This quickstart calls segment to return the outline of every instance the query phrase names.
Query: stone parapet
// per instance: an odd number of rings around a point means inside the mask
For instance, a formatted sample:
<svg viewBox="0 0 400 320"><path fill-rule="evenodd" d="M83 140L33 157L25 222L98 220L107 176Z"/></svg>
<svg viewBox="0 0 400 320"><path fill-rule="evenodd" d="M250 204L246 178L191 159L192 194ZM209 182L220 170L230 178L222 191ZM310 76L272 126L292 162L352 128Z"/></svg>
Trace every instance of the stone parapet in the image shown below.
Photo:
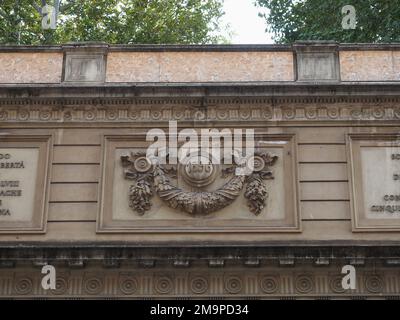
<svg viewBox="0 0 400 320"><path fill-rule="evenodd" d="M297 42L293 46L283 45L209 45L203 46L149 45L113 45L90 43L81 43L58 46L0 46L0 84L54 84L66 82L85 83L203 83L238 82L338 82L400 81L400 45L342 44L331 42Z"/></svg>

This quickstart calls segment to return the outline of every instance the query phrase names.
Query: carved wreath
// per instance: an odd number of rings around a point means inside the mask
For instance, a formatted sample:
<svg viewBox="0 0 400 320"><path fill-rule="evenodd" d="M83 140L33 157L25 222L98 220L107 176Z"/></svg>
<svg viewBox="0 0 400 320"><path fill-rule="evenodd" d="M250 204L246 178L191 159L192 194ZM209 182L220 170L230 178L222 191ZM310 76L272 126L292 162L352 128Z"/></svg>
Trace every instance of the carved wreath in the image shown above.
<svg viewBox="0 0 400 320"><path fill-rule="evenodd" d="M151 207L151 199L155 192L169 207L183 211L193 216L206 215L224 208L234 202L245 186L244 196L247 200L247 204L251 212L258 216L262 211L268 197L268 192L265 184L265 180L274 178L272 172L268 169L275 164L278 157L265 152L256 152L254 158L254 169L250 175L236 175L235 171L238 166L237 164L222 170L223 177L232 176L223 186L212 192L204 191L189 192L185 191L171 183L170 178L176 177L177 171L177 167L172 165L151 164L142 151L125 156L121 156L122 166L125 168L124 173L125 179L132 180L135 182L129 187L129 206L140 215L144 215Z"/></svg>

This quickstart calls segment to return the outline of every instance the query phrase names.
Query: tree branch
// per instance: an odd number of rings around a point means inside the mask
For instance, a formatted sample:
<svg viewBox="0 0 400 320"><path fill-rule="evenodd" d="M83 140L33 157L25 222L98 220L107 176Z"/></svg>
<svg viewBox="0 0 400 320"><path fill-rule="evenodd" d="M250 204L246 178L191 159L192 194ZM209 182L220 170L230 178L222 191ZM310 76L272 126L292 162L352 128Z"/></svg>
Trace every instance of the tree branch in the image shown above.
<svg viewBox="0 0 400 320"><path fill-rule="evenodd" d="M42 8L37 5L36 2L33 2L33 5L36 10L37 10L40 15L42 15Z"/></svg>
<svg viewBox="0 0 400 320"><path fill-rule="evenodd" d="M0 7L0 14L4 17L2 18L6 18L8 16L6 12Z"/></svg>
<svg viewBox="0 0 400 320"><path fill-rule="evenodd" d="M62 1L58 0L55 0L55 16L57 17L59 12L60 2Z"/></svg>

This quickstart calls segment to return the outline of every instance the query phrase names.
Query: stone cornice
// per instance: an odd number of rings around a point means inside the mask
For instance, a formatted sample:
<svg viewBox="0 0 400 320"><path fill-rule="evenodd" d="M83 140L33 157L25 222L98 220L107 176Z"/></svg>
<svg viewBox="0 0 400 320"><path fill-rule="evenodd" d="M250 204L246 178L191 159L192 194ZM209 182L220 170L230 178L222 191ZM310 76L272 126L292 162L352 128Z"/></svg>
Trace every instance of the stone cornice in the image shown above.
<svg viewBox="0 0 400 320"><path fill-rule="evenodd" d="M58 85L48 86L22 86L16 87L0 86L0 120L6 122L117 122L139 121L144 122L177 120L182 121L296 121L397 121L400 117L400 84L384 84L380 83L362 84L326 84L299 83L295 84L227 84L133 85L121 84L117 85L75 86Z"/></svg>
<svg viewBox="0 0 400 320"><path fill-rule="evenodd" d="M383 244L378 246L374 244L367 244L361 245L350 242L346 244L306 245L270 245L236 246L232 244L224 246L202 244L201 246L192 246L187 244L183 246L167 245L154 245L106 244L63 244L49 243L43 244L31 243L26 245L18 244L8 244L2 243L0 249L0 263L12 263L34 261L42 259L49 261L69 263L69 261L82 260L83 262L111 260L122 262L127 261L161 261L170 262L186 260L191 261L194 266L198 260L207 261L217 260L242 262L256 259L260 261L282 261L289 258L294 262L313 263L321 259L332 261L350 262L355 260L365 262L371 261L391 265L400 262L400 245L396 244Z"/></svg>
<svg viewBox="0 0 400 320"><path fill-rule="evenodd" d="M292 99L293 103L299 103L316 101L336 103L342 101L351 102L361 98L369 99L371 101L384 102L388 99L400 99L400 83L386 82L342 83L338 84L305 82L301 83L283 82L262 83L258 82L240 83L175 83L171 84L149 83L144 84L118 83L88 85L50 84L0 85L0 104L10 103L10 105L37 100L46 99L56 101L61 101L67 99L106 99L120 101L143 99L162 99L168 102L172 99L210 99L214 98L229 99L263 98L272 101L278 99Z"/></svg>
<svg viewBox="0 0 400 320"><path fill-rule="evenodd" d="M326 42L320 41L300 41L292 45L268 44L256 44L234 45L217 44L203 45L183 45L161 44L157 45L149 44L111 44L91 42L75 43L70 43L63 45L0 45L0 52L62 52L64 46L73 47L81 47L106 46L109 52L271 52L275 51L280 52L289 51L293 51L293 47L297 45L335 45L339 51L395 51L400 50L400 43L340 43L330 41Z"/></svg>

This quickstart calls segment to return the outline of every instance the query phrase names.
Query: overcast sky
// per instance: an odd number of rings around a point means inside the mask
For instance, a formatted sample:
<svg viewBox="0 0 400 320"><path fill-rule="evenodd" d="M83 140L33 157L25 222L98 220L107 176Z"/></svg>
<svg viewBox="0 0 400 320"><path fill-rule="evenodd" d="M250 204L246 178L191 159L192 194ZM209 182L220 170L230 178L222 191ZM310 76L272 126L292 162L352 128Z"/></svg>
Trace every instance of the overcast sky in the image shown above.
<svg viewBox="0 0 400 320"><path fill-rule="evenodd" d="M234 33L231 40L231 44L257 44L274 43L271 39L271 35L265 32L266 26L265 19L258 17L258 13L262 10L254 5L254 0L224 0L224 7L225 15L223 21L230 24L231 29Z"/></svg>

